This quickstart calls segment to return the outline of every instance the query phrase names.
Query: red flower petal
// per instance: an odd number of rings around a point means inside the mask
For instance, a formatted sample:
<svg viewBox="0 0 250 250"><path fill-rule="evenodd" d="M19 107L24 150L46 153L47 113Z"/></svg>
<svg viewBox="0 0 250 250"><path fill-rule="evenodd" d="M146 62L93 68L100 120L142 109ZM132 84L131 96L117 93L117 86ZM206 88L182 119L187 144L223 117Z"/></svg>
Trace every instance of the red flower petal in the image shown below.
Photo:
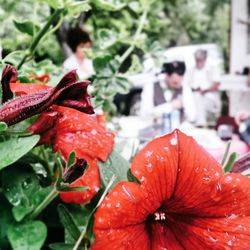
<svg viewBox="0 0 250 250"><path fill-rule="evenodd" d="M27 95L16 98L5 103L0 109L0 120L8 124L8 125L12 125L28 118L34 115L45 111L54 104L56 104L71 107L83 112L90 114L94 113L93 107L91 105L90 101L90 97L87 92L87 87L90 82L76 82L77 78L75 71L71 71L63 77L56 87L52 88L46 89L42 91Z"/></svg>
<svg viewBox="0 0 250 250"><path fill-rule="evenodd" d="M10 85L8 85L12 82L15 82L17 79L17 71L13 66L6 64L3 69L1 81L2 91L2 101L3 103L7 101L13 97L13 95L10 89Z"/></svg>
<svg viewBox="0 0 250 250"><path fill-rule="evenodd" d="M131 168L132 173L133 173L147 190L147 192L152 194L157 200L161 202L170 198L174 190L177 178L178 168L179 149L178 145L177 132L176 132L169 135L158 138L149 143L148 145L137 154L132 163Z"/></svg>
<svg viewBox="0 0 250 250"><path fill-rule="evenodd" d="M147 236L144 224L140 224L138 225L134 225L119 229L111 229L104 231L98 231L96 232L97 238L96 242L92 245L92 249L95 250L147 250L151 250L150 245L151 244L148 237ZM100 237L102 240L98 241Z"/></svg>
<svg viewBox="0 0 250 250"><path fill-rule="evenodd" d="M250 243L250 226L249 228L250 221L250 217L238 217L232 215L231 217L217 218L190 218L190 220L179 221L174 225L169 226L177 237L178 240L182 245L184 249L234 249L245 250L249 249Z"/></svg>
<svg viewBox="0 0 250 250"><path fill-rule="evenodd" d="M95 158L94 160L88 159L87 162L89 166L88 167L85 173L79 178L70 184L69 187L81 187L88 186L90 190L82 191L76 191L60 192L60 197L64 202L71 203L84 204L90 200L99 191L100 185L100 176L97 161Z"/></svg>
<svg viewBox="0 0 250 250"><path fill-rule="evenodd" d="M43 84L39 84L27 83L29 84L23 83L10 83L10 87L12 92L15 92L19 97L19 95L32 94L45 90L50 89L53 87Z"/></svg>
<svg viewBox="0 0 250 250"><path fill-rule="evenodd" d="M114 134L108 131L102 126L92 117L88 115L72 109L58 106L54 106L54 110L64 115L58 121L55 131L56 135L54 143L54 147L55 151L60 151L66 160L71 152L75 151L77 157L81 159L90 158L97 158L103 161L105 161L112 150L114 142Z"/></svg>
<svg viewBox="0 0 250 250"><path fill-rule="evenodd" d="M191 138L177 131L168 135L154 140L145 147L135 158L131 167L133 174L141 181L141 185L135 183L125 182L120 183L111 191L98 209L95 216L94 230L96 237L97 246L101 246L105 242L112 249L112 243L119 240L107 242L104 233L109 233L111 238L120 236L115 232L128 228L136 228L144 222L145 228L144 233L146 233L151 244L151 249L248 249L250 240L250 182L249 178L236 174L222 176L221 166ZM137 244L135 240L130 249L136 249L133 244Z"/></svg>

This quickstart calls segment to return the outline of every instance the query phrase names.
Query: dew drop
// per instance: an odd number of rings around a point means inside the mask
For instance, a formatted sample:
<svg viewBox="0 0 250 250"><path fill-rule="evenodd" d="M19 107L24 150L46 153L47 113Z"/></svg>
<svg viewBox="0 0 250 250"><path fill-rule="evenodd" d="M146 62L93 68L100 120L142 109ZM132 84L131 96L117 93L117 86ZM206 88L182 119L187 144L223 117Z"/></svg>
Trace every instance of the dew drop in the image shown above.
<svg viewBox="0 0 250 250"><path fill-rule="evenodd" d="M238 215L236 214L232 214L225 216L229 219L234 219L238 218Z"/></svg>
<svg viewBox="0 0 250 250"><path fill-rule="evenodd" d="M196 169L195 167L195 172L198 173L199 173L200 169L198 166Z"/></svg>
<svg viewBox="0 0 250 250"><path fill-rule="evenodd" d="M97 133L98 132L94 129L92 129L91 132L92 135L96 135Z"/></svg>
<svg viewBox="0 0 250 250"><path fill-rule="evenodd" d="M231 176L226 176L225 181L227 183L231 183L233 179Z"/></svg>
<svg viewBox="0 0 250 250"><path fill-rule="evenodd" d="M136 200L134 196L130 191L125 185L122 185L122 189L126 195L131 201L135 201Z"/></svg>
<svg viewBox="0 0 250 250"><path fill-rule="evenodd" d="M211 178L209 176L205 176L201 179L204 181L202 182L206 184L210 182Z"/></svg>
<svg viewBox="0 0 250 250"><path fill-rule="evenodd" d="M173 137L170 141L170 144L174 146L177 145L177 140L175 136L174 139Z"/></svg>
<svg viewBox="0 0 250 250"><path fill-rule="evenodd" d="M210 236L208 237L210 241L214 243L218 242L218 239L217 239L212 236Z"/></svg>
<svg viewBox="0 0 250 250"><path fill-rule="evenodd" d="M232 246L233 244L232 240L230 240L227 242L228 246Z"/></svg>
<svg viewBox="0 0 250 250"><path fill-rule="evenodd" d="M152 162L151 164L150 162L146 164L146 168L149 173L151 173L153 171L153 167Z"/></svg>
<svg viewBox="0 0 250 250"><path fill-rule="evenodd" d="M146 157L150 157L153 153L153 151L148 151L150 150L146 151L145 155Z"/></svg>

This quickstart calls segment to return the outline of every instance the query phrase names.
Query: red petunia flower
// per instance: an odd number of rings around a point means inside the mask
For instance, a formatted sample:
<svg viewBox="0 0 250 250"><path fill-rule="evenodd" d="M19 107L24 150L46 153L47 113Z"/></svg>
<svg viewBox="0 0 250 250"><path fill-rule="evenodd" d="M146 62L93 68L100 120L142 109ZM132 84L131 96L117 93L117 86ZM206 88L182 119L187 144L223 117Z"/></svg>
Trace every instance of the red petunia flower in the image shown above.
<svg viewBox="0 0 250 250"><path fill-rule="evenodd" d="M1 81L2 93L2 101L3 103L7 101L13 97L13 93L11 92L10 85L11 82L15 82L17 79L17 70L13 67L12 66L7 64L3 69Z"/></svg>
<svg viewBox="0 0 250 250"><path fill-rule="evenodd" d="M51 144L54 150L60 152L66 161L73 150L76 155L77 159L83 159L87 161L88 167L86 171L70 184L70 187L83 186L88 186L90 190L82 191L61 192L60 195L62 199L66 202L80 203L83 204L92 198L98 191L100 187L100 178L97 160L105 161L112 150L114 143L114 135L98 123L94 118L89 115L85 114L73 109L55 105L48 111L42 113L38 120L33 123L28 129L36 134L40 134L41 138L40 143L45 144ZM84 168L84 166L79 166L80 168Z"/></svg>
<svg viewBox="0 0 250 250"><path fill-rule="evenodd" d="M76 157L80 159L96 158L100 160L105 161L112 150L114 142L114 134L107 130L96 121L97 120L89 115L73 109L54 105L50 110L50 111L42 113L38 120L33 123L28 129L29 130L36 134L40 134L43 144L52 144L54 151L59 151L66 161L73 150L76 154Z"/></svg>
<svg viewBox="0 0 250 250"><path fill-rule="evenodd" d="M84 204L86 203L94 197L99 190L100 186L100 177L98 165L98 160L96 159L88 159L87 163L83 160L77 160L75 166L77 166L77 169L73 169L72 171L77 172L77 171L82 172L80 171L85 172L78 177L78 178L73 181L70 180L66 178L63 180L66 182L70 182L69 188L70 187L88 187L88 189L84 191L74 191L60 192L60 197L64 202L69 203ZM76 175L79 173L73 173L73 175L76 174Z"/></svg>
<svg viewBox="0 0 250 250"><path fill-rule="evenodd" d="M239 174L232 174L222 175L222 167L200 146L192 139L176 129L173 133L156 139L151 142L135 157L131 166L131 171L141 184L133 182L121 182L107 195L95 214L94 230L96 237L96 241L91 249L119 250L138 249L142 250L171 249L231 249L244 250L249 249L250 243L250 179Z"/></svg>
<svg viewBox="0 0 250 250"><path fill-rule="evenodd" d="M8 125L12 125L44 111L45 111L54 104L57 104L62 106L71 107L85 113L92 114L94 113L94 111L90 101L90 97L87 92L87 88L89 84L89 81L79 82L77 80L77 76L75 69L64 76L55 88L46 88L38 92L21 96L4 103L4 104L0 109L0 121L7 123ZM11 69L15 69L11 66L7 65L3 71L2 79L7 83L2 86L8 86L9 89L10 80L6 82L5 79L13 79L8 76L10 71L14 75ZM21 87L25 88L24 86Z"/></svg>

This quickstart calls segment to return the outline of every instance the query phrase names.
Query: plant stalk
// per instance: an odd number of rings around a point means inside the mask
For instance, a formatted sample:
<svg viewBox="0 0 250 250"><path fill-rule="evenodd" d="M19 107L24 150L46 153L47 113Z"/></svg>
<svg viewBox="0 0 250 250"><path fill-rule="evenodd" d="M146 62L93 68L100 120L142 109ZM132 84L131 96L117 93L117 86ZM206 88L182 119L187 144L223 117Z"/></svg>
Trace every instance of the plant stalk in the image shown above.
<svg viewBox="0 0 250 250"><path fill-rule="evenodd" d="M145 24L148 12L148 8L146 8L143 13L141 17L140 22L137 29L135 34L131 45L130 46L124 53L121 57L120 60L120 64L122 64L132 52L134 50L135 46L136 43L138 38L142 31Z"/></svg>
<svg viewBox="0 0 250 250"><path fill-rule="evenodd" d="M29 56L33 54L37 46L42 38L47 32L50 27L59 16L63 13L64 9L56 9L52 14L45 25L44 26L37 34L30 46L28 50L28 54L27 52L22 59L17 67L19 70L26 61Z"/></svg>
<svg viewBox="0 0 250 250"><path fill-rule="evenodd" d="M29 219L33 219L37 217L43 210L45 208L57 197L58 193L59 193L55 187L54 187L48 195L36 208L29 216Z"/></svg>

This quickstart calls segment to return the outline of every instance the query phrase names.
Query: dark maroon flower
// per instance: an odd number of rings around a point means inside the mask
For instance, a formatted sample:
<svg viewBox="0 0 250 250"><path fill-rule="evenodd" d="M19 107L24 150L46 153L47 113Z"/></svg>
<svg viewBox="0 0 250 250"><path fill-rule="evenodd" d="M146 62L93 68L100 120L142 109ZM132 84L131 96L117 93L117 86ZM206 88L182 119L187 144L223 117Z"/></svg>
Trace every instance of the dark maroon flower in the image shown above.
<svg viewBox="0 0 250 250"><path fill-rule="evenodd" d="M0 120L8 124L8 125L12 125L44 111L54 104L73 108L82 112L93 115L94 111L90 101L90 97L87 92L87 88L90 82L86 81L82 82L78 82L77 79L76 71L72 70L63 77L56 87L52 88L47 88L43 90L36 93L28 94L9 101L4 104L0 109Z"/></svg>
<svg viewBox="0 0 250 250"><path fill-rule="evenodd" d="M250 153L247 153L247 154L238 159L234 164L232 168L232 170L231 172L237 173L238 171L239 173L244 171L248 169L250 169Z"/></svg>
<svg viewBox="0 0 250 250"><path fill-rule="evenodd" d="M17 73L16 69L12 66L8 64L3 68L3 69L1 81L2 91L2 101L3 103L7 101L13 97L13 93L11 92L10 85L11 82L16 82L17 80Z"/></svg>

